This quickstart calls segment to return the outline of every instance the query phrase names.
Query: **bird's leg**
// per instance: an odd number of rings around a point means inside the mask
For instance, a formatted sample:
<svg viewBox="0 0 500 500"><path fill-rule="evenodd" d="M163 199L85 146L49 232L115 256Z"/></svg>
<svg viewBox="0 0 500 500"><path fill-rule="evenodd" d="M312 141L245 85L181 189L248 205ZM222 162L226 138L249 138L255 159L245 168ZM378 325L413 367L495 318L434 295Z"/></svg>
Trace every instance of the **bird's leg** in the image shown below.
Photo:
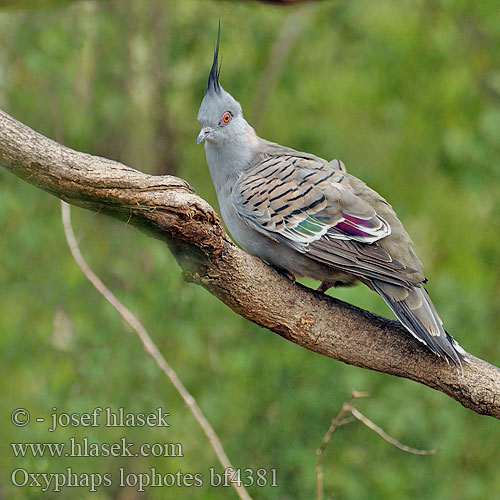
<svg viewBox="0 0 500 500"><path fill-rule="evenodd" d="M322 293L326 293L326 291L335 286L335 282L323 281L318 287L316 290Z"/></svg>
<svg viewBox="0 0 500 500"><path fill-rule="evenodd" d="M271 265L276 271L285 276L294 283L295 283L296 279L294 275L286 269L278 267L274 265Z"/></svg>

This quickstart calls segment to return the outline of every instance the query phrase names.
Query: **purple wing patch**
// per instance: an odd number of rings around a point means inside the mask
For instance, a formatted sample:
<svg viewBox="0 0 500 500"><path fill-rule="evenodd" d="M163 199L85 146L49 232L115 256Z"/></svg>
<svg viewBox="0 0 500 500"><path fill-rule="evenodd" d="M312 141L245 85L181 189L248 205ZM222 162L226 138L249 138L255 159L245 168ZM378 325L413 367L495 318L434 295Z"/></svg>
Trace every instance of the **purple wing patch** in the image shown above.
<svg viewBox="0 0 500 500"><path fill-rule="evenodd" d="M363 219L343 213L343 219L334 226L329 229L328 234L330 237L340 239L350 239L367 243L371 243L380 239L390 234L390 227L382 217L376 216L370 219Z"/></svg>

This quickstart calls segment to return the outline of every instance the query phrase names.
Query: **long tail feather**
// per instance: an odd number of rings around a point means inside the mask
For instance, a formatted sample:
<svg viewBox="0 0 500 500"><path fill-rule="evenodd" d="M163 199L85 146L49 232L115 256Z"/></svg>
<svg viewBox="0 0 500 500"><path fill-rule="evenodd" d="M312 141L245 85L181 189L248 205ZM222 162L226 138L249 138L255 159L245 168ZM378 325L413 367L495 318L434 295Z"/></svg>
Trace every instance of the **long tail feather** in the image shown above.
<svg viewBox="0 0 500 500"><path fill-rule="evenodd" d="M420 285L410 289L394 285L378 280L372 280L371 283L375 291L379 293L406 329L420 341L427 345L432 351L454 365L458 369L462 369L462 363L465 352L458 344L444 329L440 318L425 289Z"/></svg>

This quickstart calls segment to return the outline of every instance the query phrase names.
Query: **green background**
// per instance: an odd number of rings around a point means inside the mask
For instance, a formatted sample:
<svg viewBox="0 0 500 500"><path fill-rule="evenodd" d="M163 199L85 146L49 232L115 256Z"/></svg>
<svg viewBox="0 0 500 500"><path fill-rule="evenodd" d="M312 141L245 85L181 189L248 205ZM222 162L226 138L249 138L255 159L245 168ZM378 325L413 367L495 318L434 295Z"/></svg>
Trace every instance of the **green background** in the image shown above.
<svg viewBox="0 0 500 500"><path fill-rule="evenodd" d="M72 2L0 1L0 107L36 130L75 149L119 160L142 171L183 176L212 206L217 206L202 147L196 147L197 115L213 53L217 21L221 20L222 85L241 102L247 118L262 137L330 159L341 158L349 170L390 200L414 240L429 279L428 290L449 331L469 352L500 365L500 256L500 9L497 1L326 0L305 8L281 8L250 2L196 0ZM500 426L495 419L474 414L446 396L412 382L351 367L302 349L240 318L200 287L185 283L167 246L122 223L75 208L72 219L84 255L95 271L126 305L136 312L218 432L235 467L277 468L279 488L250 488L250 493L258 499L296 499L315 498L314 454L331 420L353 389L371 392L371 398L359 402L360 410L400 441L418 448L438 448L438 454L425 458L402 453L357 422L337 431L323 460L327 498L356 499L500 499ZM113 472L123 465L128 471L204 472L217 464L213 452L187 408L113 308L96 293L72 260L62 232L59 201L0 169L0 471L0 498L18 499L43 497L38 488L13 488L9 477L13 469L21 467L32 472ZM72 436L108 443L126 436L130 442L181 442L184 458L13 458L9 442L63 442ZM13 408L24 407L33 415L48 418L54 407L63 412L90 412L97 406L147 413L160 406L171 413L169 429L66 428L50 434L43 423L14 428L9 419ZM44 494L48 499L227 499L236 497L230 488L149 489L145 494L115 486L90 494L85 487ZM363 286L329 293L381 314L392 316L382 300Z"/></svg>

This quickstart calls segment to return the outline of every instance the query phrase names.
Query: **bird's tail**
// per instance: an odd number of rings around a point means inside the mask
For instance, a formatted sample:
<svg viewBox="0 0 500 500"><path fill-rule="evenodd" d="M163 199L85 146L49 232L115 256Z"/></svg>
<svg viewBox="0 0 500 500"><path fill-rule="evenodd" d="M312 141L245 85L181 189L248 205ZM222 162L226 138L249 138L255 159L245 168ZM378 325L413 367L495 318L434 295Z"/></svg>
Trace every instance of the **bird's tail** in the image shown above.
<svg viewBox="0 0 500 500"><path fill-rule="evenodd" d="M457 369L462 367L465 352L459 345L444 329L440 318L425 289L420 284L410 289L400 286L393 285L379 280L372 280L371 283L375 291L379 293L405 328L420 341L427 345L432 351L454 365Z"/></svg>

